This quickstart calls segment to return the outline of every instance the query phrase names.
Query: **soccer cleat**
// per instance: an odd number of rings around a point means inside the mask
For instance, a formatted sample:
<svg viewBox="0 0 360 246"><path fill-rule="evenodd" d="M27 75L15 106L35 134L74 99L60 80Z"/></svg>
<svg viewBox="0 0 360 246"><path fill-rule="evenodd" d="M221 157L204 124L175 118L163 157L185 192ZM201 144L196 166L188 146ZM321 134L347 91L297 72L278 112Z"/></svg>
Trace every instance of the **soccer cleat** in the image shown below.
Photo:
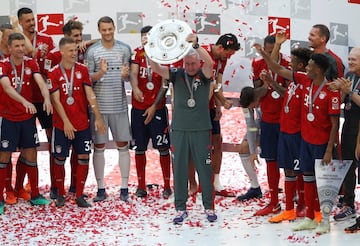
<svg viewBox="0 0 360 246"><path fill-rule="evenodd" d="M64 196L58 196L56 199L56 207L61 207L65 206L65 202L66 200Z"/></svg>
<svg viewBox="0 0 360 246"><path fill-rule="evenodd" d="M68 192L69 193L74 196L75 196L76 192L76 187L72 186L70 186ZM88 198L88 195L84 193L81 195L85 198Z"/></svg>
<svg viewBox="0 0 360 246"><path fill-rule="evenodd" d="M4 201L0 201L0 215L2 215L4 211L4 207L5 205Z"/></svg>
<svg viewBox="0 0 360 246"><path fill-rule="evenodd" d="M236 196L234 192L226 190L227 189L223 189L219 191L216 191L216 195L218 196L229 197L234 197Z"/></svg>
<svg viewBox="0 0 360 246"><path fill-rule="evenodd" d="M359 216L356 220L356 223L353 225L345 228L344 231L347 233L355 233L360 231L360 218Z"/></svg>
<svg viewBox="0 0 360 246"><path fill-rule="evenodd" d="M261 209L257 211L254 215L255 216L262 216L272 214L276 214L280 213L281 209L281 208L280 204L275 205L269 204L268 205Z"/></svg>
<svg viewBox="0 0 360 246"><path fill-rule="evenodd" d="M257 198L261 198L262 197L262 193L260 187L256 187L258 188L251 188L244 194L237 197L237 200L240 201L245 201L251 199Z"/></svg>
<svg viewBox="0 0 360 246"><path fill-rule="evenodd" d="M106 198L106 193L104 188L102 189L98 189L96 197L92 200L95 202L97 202L104 201Z"/></svg>
<svg viewBox="0 0 360 246"><path fill-rule="evenodd" d="M172 192L171 188L165 188L162 193L162 195L164 199L168 199L172 194Z"/></svg>
<svg viewBox="0 0 360 246"><path fill-rule="evenodd" d="M145 189L137 188L136 193L135 191L135 196L142 198L147 196L147 191L143 190Z"/></svg>
<svg viewBox="0 0 360 246"><path fill-rule="evenodd" d="M13 205L17 203L17 198L14 191L8 191L7 193L6 191L6 196L5 203L9 205Z"/></svg>
<svg viewBox="0 0 360 246"><path fill-rule="evenodd" d="M352 208L348 206L343 206L341 210L334 216L334 220L337 221L342 221L353 218L356 218L356 213L355 209Z"/></svg>
<svg viewBox="0 0 360 246"><path fill-rule="evenodd" d="M58 198L58 189L56 188L50 188L50 198L54 200Z"/></svg>
<svg viewBox="0 0 360 246"><path fill-rule="evenodd" d="M205 210L206 217L209 222L215 222L217 220L217 216L214 211L215 210L210 209L206 209L208 210Z"/></svg>
<svg viewBox="0 0 360 246"><path fill-rule="evenodd" d="M324 234L330 232L330 224L328 220L324 220L320 222L316 228L315 231L316 234L321 234L319 235Z"/></svg>
<svg viewBox="0 0 360 246"><path fill-rule="evenodd" d="M278 215L272 217L267 220L271 223L278 223L286 220L288 221L292 221L296 219L296 214L295 209L291 209L293 210L286 210L281 213Z"/></svg>
<svg viewBox="0 0 360 246"><path fill-rule="evenodd" d="M36 205L36 206L43 205L47 205L51 203L51 202L46 199L40 194L37 197L30 199L31 206L32 204L33 206Z"/></svg>
<svg viewBox="0 0 360 246"><path fill-rule="evenodd" d="M120 198L121 200L126 202L127 201L129 197L128 192L128 188L121 188L120 193Z"/></svg>
<svg viewBox="0 0 360 246"><path fill-rule="evenodd" d="M29 194L25 189L19 189L21 190L17 191L17 197L20 198L25 199L23 200L29 201L31 198L30 192Z"/></svg>
<svg viewBox="0 0 360 246"><path fill-rule="evenodd" d="M173 224L182 224L186 217L187 219L188 215L188 214L186 210L181 211L180 209L178 212L177 210L177 214L176 216L173 220Z"/></svg>
<svg viewBox="0 0 360 246"><path fill-rule="evenodd" d="M26 192L31 193L31 185L29 181L28 181L24 188Z"/></svg>
<svg viewBox="0 0 360 246"><path fill-rule="evenodd" d="M79 196L81 197L76 198L76 202L78 206L79 207L86 208L91 207L91 204L90 204L85 200L83 196Z"/></svg>
<svg viewBox="0 0 360 246"><path fill-rule="evenodd" d="M322 215L321 211L315 211L314 214L315 218L314 218L317 223L320 223L322 220Z"/></svg>
<svg viewBox="0 0 360 246"><path fill-rule="evenodd" d="M311 230L315 229L317 227L317 223L316 221L306 217L304 219L295 225L292 229L294 231Z"/></svg>
<svg viewBox="0 0 360 246"><path fill-rule="evenodd" d="M306 213L306 206L304 205L298 205L296 208L296 217L300 218L305 217Z"/></svg>

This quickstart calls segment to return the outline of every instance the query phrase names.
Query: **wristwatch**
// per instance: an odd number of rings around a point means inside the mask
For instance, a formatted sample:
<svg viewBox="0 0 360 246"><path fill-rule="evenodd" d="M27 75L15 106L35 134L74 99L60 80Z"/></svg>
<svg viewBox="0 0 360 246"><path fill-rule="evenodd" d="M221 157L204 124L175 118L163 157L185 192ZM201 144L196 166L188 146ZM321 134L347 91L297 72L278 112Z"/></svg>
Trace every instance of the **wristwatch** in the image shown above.
<svg viewBox="0 0 360 246"><path fill-rule="evenodd" d="M192 47L195 49L198 49L200 47L198 43L195 43L195 45L194 43Z"/></svg>

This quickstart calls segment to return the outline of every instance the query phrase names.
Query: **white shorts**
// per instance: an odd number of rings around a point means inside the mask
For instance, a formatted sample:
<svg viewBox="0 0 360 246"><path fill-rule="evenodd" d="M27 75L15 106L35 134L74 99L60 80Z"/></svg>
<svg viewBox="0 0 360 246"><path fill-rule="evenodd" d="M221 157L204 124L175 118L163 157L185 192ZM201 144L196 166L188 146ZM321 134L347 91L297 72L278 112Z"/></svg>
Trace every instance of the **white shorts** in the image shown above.
<svg viewBox="0 0 360 246"><path fill-rule="evenodd" d="M116 142L128 142L132 140L131 131L129 120L128 112L122 112L124 113L108 114L102 114L102 118L104 122L106 131L103 135L96 131L95 130L95 126L94 124L95 120L95 116L91 112L91 130L94 144L103 144L109 142L109 128L110 128L113 139Z"/></svg>

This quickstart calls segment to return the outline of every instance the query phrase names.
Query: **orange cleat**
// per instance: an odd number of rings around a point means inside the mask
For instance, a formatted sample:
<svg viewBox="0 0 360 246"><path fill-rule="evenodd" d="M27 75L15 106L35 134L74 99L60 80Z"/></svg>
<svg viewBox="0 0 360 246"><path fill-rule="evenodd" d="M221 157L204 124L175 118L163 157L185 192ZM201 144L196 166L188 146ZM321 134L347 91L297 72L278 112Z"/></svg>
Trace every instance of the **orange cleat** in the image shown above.
<svg viewBox="0 0 360 246"><path fill-rule="evenodd" d="M315 218L314 218L317 223L320 223L322 220L322 215L321 211L315 211L314 214L315 214Z"/></svg>
<svg viewBox="0 0 360 246"><path fill-rule="evenodd" d="M284 221L294 221L296 218L296 214L295 209L291 209L293 210L286 210L279 214L268 219L270 220L267 220L271 223L278 223Z"/></svg>
<svg viewBox="0 0 360 246"><path fill-rule="evenodd" d="M5 203L8 205L13 205L17 203L17 197L15 196L15 192L13 191L8 191L7 193L6 191L6 196Z"/></svg>
<svg viewBox="0 0 360 246"><path fill-rule="evenodd" d="M25 189L20 189L17 193L17 197L20 198L25 199L23 200L29 201L31 198L30 192L29 194Z"/></svg>
<svg viewBox="0 0 360 246"><path fill-rule="evenodd" d="M28 181L24 188L26 192L31 193L31 185L29 181Z"/></svg>

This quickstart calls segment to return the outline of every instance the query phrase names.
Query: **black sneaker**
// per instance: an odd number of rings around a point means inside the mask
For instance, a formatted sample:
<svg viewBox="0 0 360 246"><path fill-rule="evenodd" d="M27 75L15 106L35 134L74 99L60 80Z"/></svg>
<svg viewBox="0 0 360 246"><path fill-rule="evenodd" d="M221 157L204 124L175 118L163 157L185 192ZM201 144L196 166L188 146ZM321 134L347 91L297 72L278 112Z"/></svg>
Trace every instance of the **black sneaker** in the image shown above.
<svg viewBox="0 0 360 246"><path fill-rule="evenodd" d="M172 194L172 192L171 188L165 188L162 194L162 195L164 199L168 199Z"/></svg>
<svg viewBox="0 0 360 246"><path fill-rule="evenodd" d="M147 191L143 190L145 189L137 188L136 193L135 191L135 196L142 198L147 196Z"/></svg>
<svg viewBox="0 0 360 246"><path fill-rule="evenodd" d="M86 208L91 207L91 204L90 204L85 200L83 196L79 196L81 197L76 198L76 202L79 208L80 207Z"/></svg>
<svg viewBox="0 0 360 246"><path fill-rule="evenodd" d="M178 212L177 210L177 214L176 216L173 220L173 224L182 224L186 217L187 219L188 215L188 214L186 210L181 211L180 209Z"/></svg>
<svg viewBox="0 0 360 246"><path fill-rule="evenodd" d="M120 193L120 198L121 200L126 202L127 201L129 197L128 192L128 188L121 188Z"/></svg>
<svg viewBox="0 0 360 246"><path fill-rule="evenodd" d="M70 186L68 192L68 193L72 193L70 194L74 195L76 194L76 187L72 186ZM85 198L88 198L88 195L84 193L81 195Z"/></svg>
<svg viewBox="0 0 360 246"><path fill-rule="evenodd" d="M58 196L56 199L56 207L62 207L66 204L65 203L66 200L64 196Z"/></svg>
<svg viewBox="0 0 360 246"><path fill-rule="evenodd" d="M356 219L356 223L355 224L344 229L345 232L348 233L355 233L360 231L360 217L359 217Z"/></svg>
<svg viewBox="0 0 360 246"><path fill-rule="evenodd" d="M98 202L103 201L106 199L106 194L105 189L98 189L97 194L97 195L93 200L94 202Z"/></svg>
<svg viewBox="0 0 360 246"><path fill-rule="evenodd" d="M208 210L205 210L206 217L209 222L215 222L217 220L217 216L214 211L215 210L210 209L206 209Z"/></svg>
<svg viewBox="0 0 360 246"><path fill-rule="evenodd" d="M54 200L58 198L58 189L56 188L50 188L50 197L53 201Z"/></svg>
<svg viewBox="0 0 360 246"><path fill-rule="evenodd" d="M240 201L245 201L251 199L257 198L261 198L262 197L262 193L260 187L256 187L258 188L251 188L244 194L237 197L237 200Z"/></svg>

